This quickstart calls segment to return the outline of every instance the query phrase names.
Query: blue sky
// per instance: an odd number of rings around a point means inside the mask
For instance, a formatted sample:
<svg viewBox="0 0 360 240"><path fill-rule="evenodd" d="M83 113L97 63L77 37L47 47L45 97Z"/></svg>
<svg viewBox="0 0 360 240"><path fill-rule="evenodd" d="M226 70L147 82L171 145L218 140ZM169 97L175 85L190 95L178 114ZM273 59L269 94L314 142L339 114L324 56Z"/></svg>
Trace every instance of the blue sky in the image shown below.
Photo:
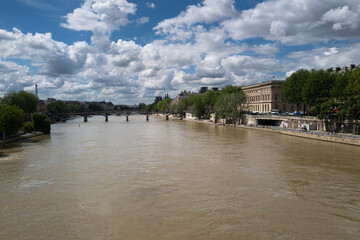
<svg viewBox="0 0 360 240"><path fill-rule="evenodd" d="M118 104L151 103L156 95L163 95L167 93L174 98L181 90L196 91L202 86L215 87L223 87L229 84L242 86L274 79L284 79L299 68L313 69L323 69L360 63L360 4L358 0L273 0L269 1L247 0L136 0L3 0L0 10L0 95L10 91L17 91L21 90L34 91L34 84L38 85L40 98L54 97L58 99L67 100L111 101Z"/></svg>

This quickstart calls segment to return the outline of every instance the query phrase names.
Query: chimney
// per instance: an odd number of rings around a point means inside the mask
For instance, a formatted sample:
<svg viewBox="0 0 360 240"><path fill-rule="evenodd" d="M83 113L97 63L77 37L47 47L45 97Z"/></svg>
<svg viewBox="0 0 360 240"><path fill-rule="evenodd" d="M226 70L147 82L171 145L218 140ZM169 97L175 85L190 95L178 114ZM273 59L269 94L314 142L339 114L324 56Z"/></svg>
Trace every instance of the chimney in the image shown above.
<svg viewBox="0 0 360 240"><path fill-rule="evenodd" d="M38 96L38 92L37 83L35 86L35 92L37 98Z"/></svg>

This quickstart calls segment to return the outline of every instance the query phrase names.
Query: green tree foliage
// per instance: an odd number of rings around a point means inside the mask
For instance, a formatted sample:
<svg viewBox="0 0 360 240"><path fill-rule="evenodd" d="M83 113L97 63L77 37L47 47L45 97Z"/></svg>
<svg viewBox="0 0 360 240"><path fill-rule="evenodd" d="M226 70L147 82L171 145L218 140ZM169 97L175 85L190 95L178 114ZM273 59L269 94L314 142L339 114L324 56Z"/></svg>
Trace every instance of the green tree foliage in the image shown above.
<svg viewBox="0 0 360 240"><path fill-rule="evenodd" d="M146 109L146 104L144 103L140 103L139 106L139 110L141 111L145 111Z"/></svg>
<svg viewBox="0 0 360 240"><path fill-rule="evenodd" d="M65 113L67 111L67 107L65 103L59 100L58 101L51 103L49 103L46 107L48 112L53 113Z"/></svg>
<svg viewBox="0 0 360 240"><path fill-rule="evenodd" d="M154 102L154 108L153 108L155 112L161 112L165 113L166 112L170 112L171 104L171 100L172 102L171 98L167 98L162 101L157 102L156 105Z"/></svg>
<svg viewBox="0 0 360 240"><path fill-rule="evenodd" d="M344 102L339 106L339 109L338 116L340 120L351 119L349 120L360 119L360 97L359 95L357 96L351 96Z"/></svg>
<svg viewBox="0 0 360 240"><path fill-rule="evenodd" d="M336 75L330 73L323 70L312 70L302 90L303 99L305 104L312 107L315 107L315 105L320 105L331 97L331 89L334 84Z"/></svg>
<svg viewBox="0 0 360 240"><path fill-rule="evenodd" d="M310 115L316 116L320 118L324 118L329 115L333 115L337 114L338 120L353 119L360 119L360 70L357 66L354 70L342 72L336 74L327 72L323 70L313 70L309 72L305 70L299 70L288 78L286 80L281 89L282 97L286 102L299 104L302 102L311 107L309 111ZM301 92L301 96L297 94Z"/></svg>
<svg viewBox="0 0 360 240"><path fill-rule="evenodd" d="M199 119L201 119L205 113L206 111L206 106L203 101L202 99L202 95L193 95L192 102L192 114Z"/></svg>
<svg viewBox="0 0 360 240"><path fill-rule="evenodd" d="M360 96L360 68L357 68L353 70L349 76L348 84L347 85L345 89L345 94L348 96Z"/></svg>
<svg viewBox="0 0 360 240"><path fill-rule="evenodd" d="M282 85L281 88L281 98L284 100L288 103L293 103L297 105L297 109L299 112L300 106L303 102L304 103L302 91L311 73L307 70L301 69L289 76L286 80Z"/></svg>
<svg viewBox="0 0 360 240"><path fill-rule="evenodd" d="M47 111L51 113L79 113L84 112L84 106L76 104L67 104L60 100L56 101L47 105Z"/></svg>
<svg viewBox="0 0 360 240"><path fill-rule="evenodd" d="M23 125L22 130L27 133L30 133L34 131L33 123L31 122L25 122Z"/></svg>
<svg viewBox="0 0 360 240"><path fill-rule="evenodd" d="M178 113L182 113L186 111L188 107L186 99L180 99L179 102L173 105L173 111Z"/></svg>
<svg viewBox="0 0 360 240"><path fill-rule="evenodd" d="M40 131L46 134L49 134L51 129L51 122L47 115L43 114L36 113L32 114L32 118L33 126L35 131Z"/></svg>
<svg viewBox="0 0 360 240"><path fill-rule="evenodd" d="M202 94L202 101L205 106L206 106L206 112L213 112L215 105L220 95L220 91L215 91L209 90Z"/></svg>
<svg viewBox="0 0 360 240"><path fill-rule="evenodd" d="M72 113L80 113L84 112L84 107L83 105L75 104L67 104L66 109L67 112Z"/></svg>
<svg viewBox="0 0 360 240"><path fill-rule="evenodd" d="M246 96L243 92L240 87L233 87L227 86L221 93L217 102L216 103L215 107L216 113L216 119L223 118L221 119L226 119L227 123L234 120L238 120L241 116L243 111L243 105L245 104L246 100Z"/></svg>
<svg viewBox="0 0 360 240"><path fill-rule="evenodd" d="M91 111L96 111L94 112L98 111L102 111L103 109L99 104L95 103L89 103L88 110Z"/></svg>
<svg viewBox="0 0 360 240"><path fill-rule="evenodd" d="M146 110L147 112L151 112L154 111L155 107L155 103L150 104L146 105L145 111Z"/></svg>
<svg viewBox="0 0 360 240"><path fill-rule="evenodd" d="M339 110L338 115L340 119L360 119L360 68L357 68L350 72L352 73L347 75L348 77L348 83L344 91L345 93L345 97L344 101L341 101L341 103L339 107Z"/></svg>
<svg viewBox="0 0 360 240"><path fill-rule="evenodd" d="M165 101L158 101L160 102L156 103L155 108L154 108L156 112L166 112L167 110L167 105Z"/></svg>
<svg viewBox="0 0 360 240"><path fill-rule="evenodd" d="M165 102L166 106L166 110L169 112L170 111L170 107L172 100L171 98L167 98L163 100Z"/></svg>
<svg viewBox="0 0 360 240"><path fill-rule="evenodd" d="M236 87L231 85L228 85L220 91L216 91L210 90L202 94L191 94L189 97L182 99L177 103L172 106L172 111L176 112L181 113L190 108L193 115L199 119L207 116L216 109L216 111L221 110L225 115L225 113L229 115L229 110L225 111L226 107L221 104L229 105L227 101L230 99L223 100L229 96L225 97L223 96L228 95L234 94L232 96L232 101L235 102L235 98L234 100L233 97L238 97L237 101L238 100L242 102L236 105L235 109L233 112L232 116L239 116L237 109L238 107L240 110L242 104L246 101L245 95L242 91L240 87ZM218 103L221 97L223 98L221 103ZM238 117L234 117L235 120Z"/></svg>
<svg viewBox="0 0 360 240"><path fill-rule="evenodd" d="M344 72L346 73L337 74L334 84L331 89L331 95L332 97L337 99L337 100L341 101L345 100L348 94L346 93L346 89L349 83L349 79L351 75L351 72L349 71Z"/></svg>
<svg viewBox="0 0 360 240"><path fill-rule="evenodd" d="M24 91L20 91L18 92L12 92L6 93L3 99L2 100L3 103L7 105L13 105L17 106L22 109L25 113L32 113L36 111L37 110L38 102L38 98L32 93L31 93Z"/></svg>
<svg viewBox="0 0 360 240"><path fill-rule="evenodd" d="M240 92L243 93L242 89L240 88L242 87L237 86L227 85L227 86L222 89L221 88L220 95L220 96L223 95L232 93L236 93Z"/></svg>
<svg viewBox="0 0 360 240"><path fill-rule="evenodd" d="M24 115L25 117L24 111L18 107L14 105L13 106L5 105L0 105L0 133L5 132L6 136L10 136L14 135L22 128L24 120Z"/></svg>

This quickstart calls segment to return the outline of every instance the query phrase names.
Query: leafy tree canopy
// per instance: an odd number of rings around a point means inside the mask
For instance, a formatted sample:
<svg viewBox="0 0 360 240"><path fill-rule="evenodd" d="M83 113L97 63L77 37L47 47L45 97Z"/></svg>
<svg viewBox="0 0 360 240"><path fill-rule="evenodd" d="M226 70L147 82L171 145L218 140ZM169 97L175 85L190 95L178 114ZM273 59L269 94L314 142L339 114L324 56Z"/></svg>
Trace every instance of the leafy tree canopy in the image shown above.
<svg viewBox="0 0 360 240"><path fill-rule="evenodd" d="M335 81L335 75L324 71L325 70L312 70L302 90L303 99L305 104L310 106L314 106L317 103L321 103L316 99L322 99L324 100L331 97L331 89Z"/></svg>
<svg viewBox="0 0 360 240"><path fill-rule="evenodd" d="M302 90L307 81L309 77L310 73L308 70L300 69L285 80L281 87L281 98L287 102L288 103L293 103L297 105L298 110L300 109L300 105L304 102L302 92Z"/></svg>
<svg viewBox="0 0 360 240"><path fill-rule="evenodd" d="M31 93L24 91L20 91L18 92L12 92L6 93L3 99L2 100L3 103L7 105L13 105L17 106L22 109L25 113L32 113L36 111L37 110L38 102L38 98L32 93Z"/></svg>
<svg viewBox="0 0 360 240"><path fill-rule="evenodd" d="M18 107L14 105L0 105L0 133L5 132L7 136L11 136L15 134L22 128L24 120L24 115L25 117L24 111Z"/></svg>
<svg viewBox="0 0 360 240"><path fill-rule="evenodd" d="M246 102L246 96L240 87L234 87L230 85L221 90L221 93L215 105L216 114L216 118L223 118L227 120L235 120L240 118L242 114L243 110L243 106Z"/></svg>

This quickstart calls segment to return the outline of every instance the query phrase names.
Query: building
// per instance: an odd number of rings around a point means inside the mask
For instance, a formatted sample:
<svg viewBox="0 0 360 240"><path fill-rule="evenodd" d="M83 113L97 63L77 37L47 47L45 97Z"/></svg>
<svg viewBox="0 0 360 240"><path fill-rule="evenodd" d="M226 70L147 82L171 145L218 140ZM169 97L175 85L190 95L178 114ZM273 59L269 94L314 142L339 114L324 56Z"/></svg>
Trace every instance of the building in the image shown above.
<svg viewBox="0 0 360 240"><path fill-rule="evenodd" d="M200 94L205 93L207 90L208 92L208 87L201 87L199 91Z"/></svg>
<svg viewBox="0 0 360 240"><path fill-rule="evenodd" d="M160 96L156 96L154 102L155 104L163 100L164 99Z"/></svg>
<svg viewBox="0 0 360 240"><path fill-rule="evenodd" d="M281 85L285 82L280 80L273 80L260 83L242 87L243 91L247 97L246 110L251 111L265 112L269 112L272 110L277 110L281 112L293 112L297 110L296 105L294 104L288 104L284 102L281 98Z"/></svg>

